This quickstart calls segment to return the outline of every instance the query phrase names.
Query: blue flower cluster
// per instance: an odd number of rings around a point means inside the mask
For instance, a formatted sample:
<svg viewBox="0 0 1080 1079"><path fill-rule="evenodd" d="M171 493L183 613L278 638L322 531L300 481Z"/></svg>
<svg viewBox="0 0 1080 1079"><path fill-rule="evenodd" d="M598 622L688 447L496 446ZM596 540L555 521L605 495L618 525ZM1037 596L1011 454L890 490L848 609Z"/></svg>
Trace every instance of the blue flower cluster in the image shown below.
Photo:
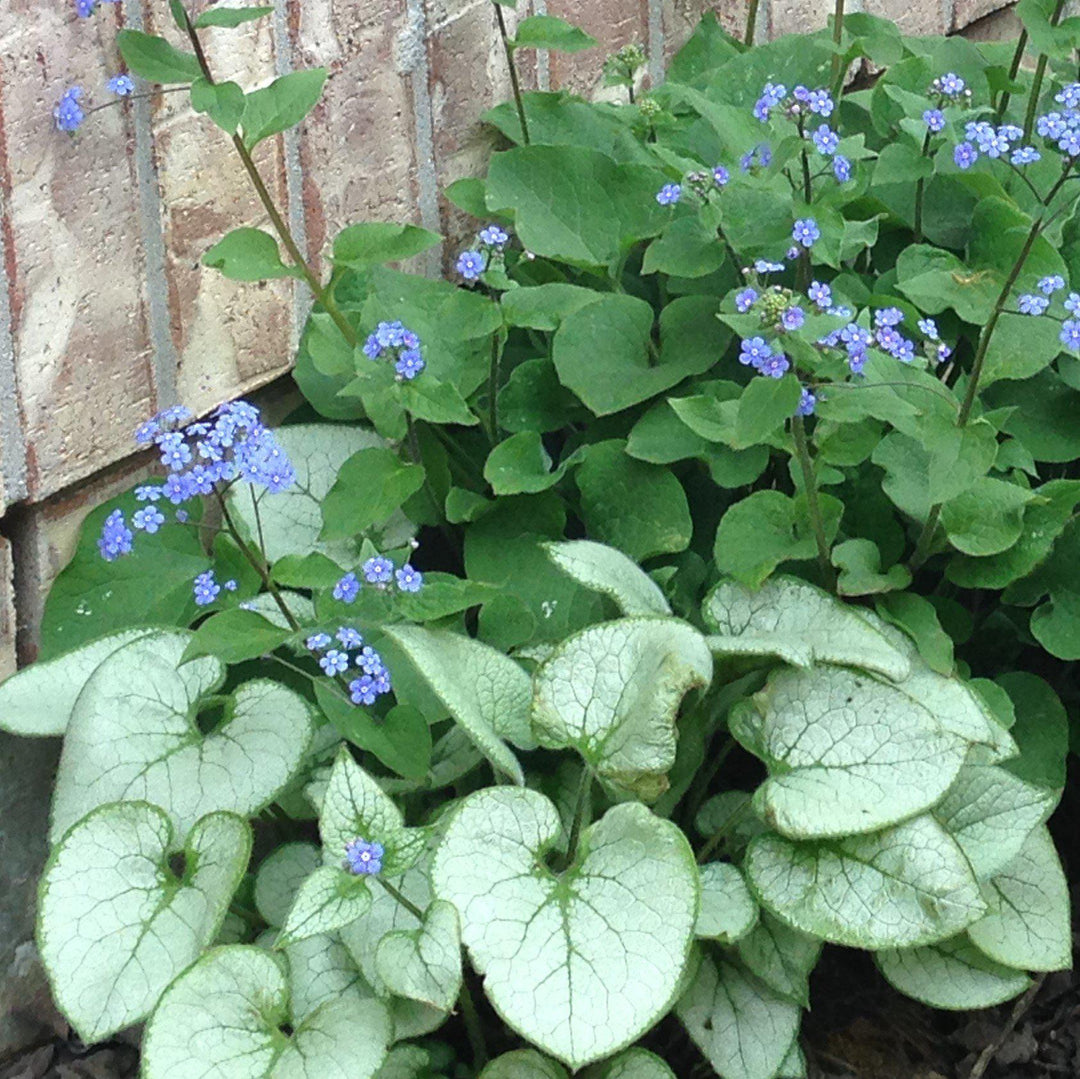
<svg viewBox="0 0 1080 1079"><path fill-rule="evenodd" d="M826 122L817 123L811 131L810 123L814 117L827 122L836 107L827 89L813 89L797 84L790 92L784 84L766 83L753 108L753 116L762 123L770 122L775 111L779 111L797 126L800 137L809 139L815 150L823 157L831 160L832 173L838 182L845 183L851 179L851 162L847 157L837 152L840 145L840 135ZM743 171L748 171L754 162L750 156L744 159Z"/></svg>
<svg viewBox="0 0 1080 1079"><path fill-rule="evenodd" d="M53 120L58 131L69 133L73 133L81 127L86 117L86 111L83 106L85 91L81 85L73 85L64 91L53 109ZM107 90L121 99L134 94L135 84L130 75L122 72L111 77L106 83ZM90 14L98 0L94 0L85 14ZM101 2L119 2L119 0L101 0Z"/></svg>
<svg viewBox="0 0 1080 1079"><path fill-rule="evenodd" d="M719 163L708 170L697 170L687 174L685 184L669 183L663 185L656 195L656 202L662 206L674 205L680 201L688 188L704 200L708 200L709 196L725 188L730 180L730 171Z"/></svg>
<svg viewBox="0 0 1080 1079"><path fill-rule="evenodd" d="M1041 277L1036 284L1037 292L1022 293L1018 296L1017 301L1019 313L1034 316L1042 316L1048 312L1054 296L1066 288L1066 283L1062 275L1052 274ZM1080 293L1070 291L1062 303L1068 316L1061 321L1061 329L1059 339L1063 346L1071 350L1080 350Z"/></svg>
<svg viewBox="0 0 1080 1079"><path fill-rule="evenodd" d="M471 282L476 281L489 266L493 258L501 257L510 239L509 233L496 224L489 224L478 233L473 246L461 253L456 264L457 271L465 280Z"/></svg>
<svg viewBox="0 0 1080 1079"><path fill-rule="evenodd" d="M863 372L870 348L875 346L899 361L908 364L913 362L916 356L916 343L898 330L904 318L903 312L897 307L883 307L874 311L872 330L853 321L819 339L818 344L823 347L843 349L850 371L857 375ZM936 363L941 363L951 355L952 349L941 340L934 319L925 318L918 321L919 329L926 339L925 354Z"/></svg>
<svg viewBox="0 0 1080 1079"><path fill-rule="evenodd" d="M349 841L346 845L343 867L353 874L358 876L367 875L371 876L379 874L382 868L382 862L385 852L383 845L377 842L370 842L358 837Z"/></svg>
<svg viewBox="0 0 1080 1079"><path fill-rule="evenodd" d="M233 579L226 580L222 585L217 582L214 571L210 569L196 576L193 585L194 600L197 606L206 606L215 602L223 589L230 592L235 592L238 587L237 581Z"/></svg>
<svg viewBox="0 0 1080 1079"><path fill-rule="evenodd" d="M965 125L965 140L957 144L953 152L954 163L961 169L970 168L981 155L994 159L1008 157L1013 165L1020 166L1031 164L1039 160L1042 155L1032 146L1014 146L1023 136L1023 129L1013 124L1006 124L995 127L987 121L972 121ZM1080 153L1080 140L1074 152Z"/></svg>
<svg viewBox="0 0 1080 1079"><path fill-rule="evenodd" d="M363 673L349 681L348 687L352 704L373 705L378 697L391 692L392 686L390 674L378 652L364 643L362 635L354 627L340 626L335 635L340 647L334 646L334 639L324 632L319 632L309 635L304 643L311 652L320 653L319 665L329 678L344 674L353 666Z"/></svg>
<svg viewBox="0 0 1080 1079"><path fill-rule="evenodd" d="M410 381L422 372L426 365L422 357L420 338L413 332L407 329L399 320L379 322L374 332L368 336L362 348L364 355L374 361L384 358L392 360L398 380Z"/></svg>
<svg viewBox="0 0 1080 1079"><path fill-rule="evenodd" d="M755 168L768 168L772 160L772 151L768 142L762 142L742 155L739 162L741 172L746 173L750 172Z"/></svg>
<svg viewBox="0 0 1080 1079"><path fill-rule="evenodd" d="M365 582L381 590L385 590L395 583L400 591L411 593L417 593L423 585L423 574L407 562L396 570L393 561L380 555L368 558L361 567L361 573ZM337 581L333 589L333 598L349 605L355 601L361 589L361 582L356 573L351 571Z"/></svg>
<svg viewBox="0 0 1080 1079"><path fill-rule="evenodd" d="M780 378L790 369L790 361L782 352L774 351L773 347L762 337L756 336L742 340L739 361L743 365L753 367L758 373L767 377Z"/></svg>

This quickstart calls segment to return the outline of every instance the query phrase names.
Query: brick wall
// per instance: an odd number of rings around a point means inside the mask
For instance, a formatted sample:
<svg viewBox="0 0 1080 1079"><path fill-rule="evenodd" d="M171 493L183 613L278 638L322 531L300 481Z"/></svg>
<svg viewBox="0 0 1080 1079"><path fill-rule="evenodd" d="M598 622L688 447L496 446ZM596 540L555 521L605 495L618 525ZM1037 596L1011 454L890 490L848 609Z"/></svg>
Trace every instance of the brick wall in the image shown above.
<svg viewBox="0 0 1080 1079"><path fill-rule="evenodd" d="M104 80L118 68L115 33L122 26L163 32L167 21L165 0L124 0L78 20L70 0L1 0L0 22L0 677L14 662L13 612L17 607L21 658L31 659L42 590L68 556L75 525L90 504L134 476L129 433L141 418L179 399L199 410L258 387L285 372L307 298L292 282L240 285L197 266L202 252L231 226L265 223L222 133L187 107L182 94L163 94L93 114L75 139L51 129L51 106L67 86L77 81L102 102ZM475 117L510 91L489 0L276 0L273 19L207 35L211 63L223 75L253 84L302 65L323 64L331 71L325 98L303 131L263 143L259 162L297 232L316 256L337 229L356 219L414 220L438 231L454 231L440 188L478 168L487 149ZM736 32L745 20L745 0L520 0L520 11L556 13L582 25L602 43L597 51L528 59L527 85L593 91L605 53L635 39L646 44L654 76L710 6ZM1003 7L1001 0L849 0L848 7L892 17L908 32L954 31ZM771 37L824 24L834 0L760 0L759 31Z"/></svg>

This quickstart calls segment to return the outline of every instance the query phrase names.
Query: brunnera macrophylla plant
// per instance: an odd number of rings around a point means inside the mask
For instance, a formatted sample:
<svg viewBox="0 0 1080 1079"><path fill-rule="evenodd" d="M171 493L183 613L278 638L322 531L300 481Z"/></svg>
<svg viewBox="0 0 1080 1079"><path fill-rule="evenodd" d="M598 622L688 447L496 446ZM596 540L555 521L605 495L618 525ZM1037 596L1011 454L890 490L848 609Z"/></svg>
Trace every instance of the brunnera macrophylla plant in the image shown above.
<svg viewBox="0 0 1080 1079"><path fill-rule="evenodd" d="M515 96L484 116L500 142L485 175L451 184L446 197L477 220L437 281L393 268L441 240L415 225L355 223L334 237L328 278L315 275L261 181L251 150L309 113L326 73L299 70L258 89L215 80L201 42L268 10L172 4L170 39L122 30L123 97L148 82L181 92L224 133L207 151L237 153L274 229L236 228L206 253L204 264L236 280L297 276L315 299L294 372L309 406L272 431L245 401L197 418L175 405L134 433L164 473L95 511L45 607L41 660L0 686L0 725L27 736L63 735L37 939L59 1005L88 1043L140 1023L146 1079L316 1076L649 1079L713 1073L728 1079L804 1076L799 1025L824 943L866 950L894 988L936 1008L970 1009L1006 1001L1070 960L1068 885L1046 823L1061 794L1080 640L1078 366L1080 90L1068 72L1077 29L1042 0L1019 5L1028 34L1017 46L904 36L886 20L851 14L825 32L747 49L706 17L656 88L640 90L641 48L621 49L604 67L619 103L520 91L514 59L521 48L589 48L588 35L547 15L509 22L494 6ZM89 92L68 87L54 114L61 132L91 121ZM880 74L851 84L845 75L865 56Z"/></svg>

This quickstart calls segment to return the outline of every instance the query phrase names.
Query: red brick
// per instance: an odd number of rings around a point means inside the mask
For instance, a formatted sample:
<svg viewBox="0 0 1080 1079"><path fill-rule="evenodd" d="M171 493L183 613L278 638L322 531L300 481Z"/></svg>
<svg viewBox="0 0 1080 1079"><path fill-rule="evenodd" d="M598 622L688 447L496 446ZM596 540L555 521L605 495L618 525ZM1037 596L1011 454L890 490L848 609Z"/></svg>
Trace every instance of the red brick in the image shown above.
<svg viewBox="0 0 1080 1079"><path fill-rule="evenodd" d="M119 9L110 6L90 20L77 20L71 4L40 4L30 0L7 0L0 48L0 103L3 131L0 161L17 380L27 446L28 486L35 499L82 479L128 450L131 430L155 405L142 292L141 240L136 212L129 105L92 114L74 140L53 130L50 110L65 88L78 82L95 101L105 101L104 81L116 70L114 39Z"/></svg>
<svg viewBox="0 0 1080 1079"><path fill-rule="evenodd" d="M741 40L745 33L748 5L747 0L726 0L718 5L707 0L663 0L663 20L665 40L665 56L668 61L693 33L705 12L712 12L726 31ZM765 16L763 11L758 17Z"/></svg>

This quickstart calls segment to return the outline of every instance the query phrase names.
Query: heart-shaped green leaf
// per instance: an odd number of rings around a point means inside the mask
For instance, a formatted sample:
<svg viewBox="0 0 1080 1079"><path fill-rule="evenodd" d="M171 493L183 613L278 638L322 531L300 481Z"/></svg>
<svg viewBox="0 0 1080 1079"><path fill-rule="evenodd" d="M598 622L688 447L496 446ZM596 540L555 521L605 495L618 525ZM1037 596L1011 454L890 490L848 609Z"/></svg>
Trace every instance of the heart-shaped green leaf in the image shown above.
<svg viewBox="0 0 1080 1079"><path fill-rule="evenodd" d="M761 835L749 844L746 865L747 876L760 901L791 926L829 941L862 948L912 947L949 938L978 919L986 910L970 866L957 843L930 816L922 816L877 833L811 842L794 842L774 834Z"/></svg>
<svg viewBox="0 0 1080 1079"><path fill-rule="evenodd" d="M300 1023L325 1002L348 996L361 1000L374 999L375 995L337 933L313 936L284 947L283 951L287 962L290 997L290 1012L294 1026Z"/></svg>
<svg viewBox="0 0 1080 1079"><path fill-rule="evenodd" d="M780 996L809 1008L809 977L820 957L823 945L821 939L788 926L763 910L757 923L748 934L737 942L736 951L743 965Z"/></svg>
<svg viewBox="0 0 1080 1079"><path fill-rule="evenodd" d="M277 941L279 946L285 946L319 935L329 934L349 924L365 912L371 904L371 893L365 880L333 865L325 865L315 869L299 888Z"/></svg>
<svg viewBox="0 0 1080 1079"><path fill-rule="evenodd" d="M574 747L599 777L618 789L652 801L667 788L666 774L676 759L676 716L683 697L690 689L708 685L712 675L712 659L703 637L689 624L666 618L627 618L586 628L566 640L541 666L534 676L533 728L540 743L548 748Z"/></svg>
<svg viewBox="0 0 1080 1079"><path fill-rule="evenodd" d="M436 901L429 906L420 929L412 931L401 930L389 933L378 944L375 960L377 968L384 982L395 995L422 1002L445 1013L451 1010L461 990L462 976L460 925L457 912L451 903Z"/></svg>
<svg viewBox="0 0 1080 1079"><path fill-rule="evenodd" d="M504 1054L489 1063L481 1073L480 1079L567 1079L567 1073L561 1065L544 1057L534 1049L524 1049Z"/></svg>
<svg viewBox="0 0 1080 1079"><path fill-rule="evenodd" d="M969 747L959 736L941 730L934 715L890 683L845 668L822 666L806 670L782 670L773 676L764 692L732 711L730 724L733 735L768 765L770 776L754 795L754 809L773 829L796 839L834 837L874 831L919 814L940 800L957 776Z"/></svg>
<svg viewBox="0 0 1080 1079"><path fill-rule="evenodd" d="M491 1001L508 1024L540 1048L575 1069L624 1048L650 1027L670 1006L681 980L697 915L699 884L692 853L680 830L636 802L617 805L583 833L577 859L559 876L546 867L544 857L562 831L556 807L537 791L505 788L484 789L468 797L455 813L436 852L432 876L436 895L456 905L462 920L462 936Z"/></svg>
<svg viewBox="0 0 1080 1079"><path fill-rule="evenodd" d="M275 848L261 863L255 878L254 899L257 910L270 927L279 927L283 925L299 888L303 882L321 863L321 854L318 847L311 843L303 842L290 842Z"/></svg>
<svg viewBox="0 0 1080 1079"><path fill-rule="evenodd" d="M642 1048L633 1048L621 1054L613 1060L596 1065L585 1073L584 1079L675 1079L675 1075L665 1062L654 1054Z"/></svg>
<svg viewBox="0 0 1080 1079"><path fill-rule="evenodd" d="M671 609L658 585L627 555L613 547L586 540L575 540L549 543L544 545L549 556L558 567L583 586L606 595L615 603L623 615L671 615Z"/></svg>
<svg viewBox="0 0 1080 1079"><path fill-rule="evenodd" d="M133 641L112 654L99 666L78 698L65 739L52 806L51 838L56 841L71 824L99 805L119 800L146 800L168 811L181 842L197 819L215 810L229 810L248 817L272 799L299 768L312 734L312 713L305 700L276 682L261 679L243 683L226 701L204 699L221 685L226 669L216 658L204 657L179 666L185 640L175 636ZM198 710L210 703L224 704L224 717L208 735L196 723Z"/></svg>
<svg viewBox="0 0 1080 1079"><path fill-rule="evenodd" d="M347 995L321 1005L288 1034L281 1029L291 1020L287 982L283 966L269 953L257 947L238 945L214 949L189 968L167 989L146 1027L143 1042L143 1075L148 1079L204 1079L209 1075L240 1079L373 1079L384 1060L391 1035L391 1024L384 1004Z"/></svg>
<svg viewBox="0 0 1080 1079"><path fill-rule="evenodd" d="M716 940L724 944L732 944L750 932L758 918L758 907L739 869L730 863L713 862L700 866L701 902L694 934L699 938Z"/></svg>
<svg viewBox="0 0 1080 1079"><path fill-rule="evenodd" d="M184 853L188 870L179 878L169 869L169 853L175 849L171 821L161 809L143 802L123 802L99 807L77 823L54 849L45 868L40 891L38 946L58 1003L86 1043L96 1042L147 1016L172 978L190 964L215 937L250 856L251 834L246 822L231 813L213 813L201 819L190 831Z"/></svg>

